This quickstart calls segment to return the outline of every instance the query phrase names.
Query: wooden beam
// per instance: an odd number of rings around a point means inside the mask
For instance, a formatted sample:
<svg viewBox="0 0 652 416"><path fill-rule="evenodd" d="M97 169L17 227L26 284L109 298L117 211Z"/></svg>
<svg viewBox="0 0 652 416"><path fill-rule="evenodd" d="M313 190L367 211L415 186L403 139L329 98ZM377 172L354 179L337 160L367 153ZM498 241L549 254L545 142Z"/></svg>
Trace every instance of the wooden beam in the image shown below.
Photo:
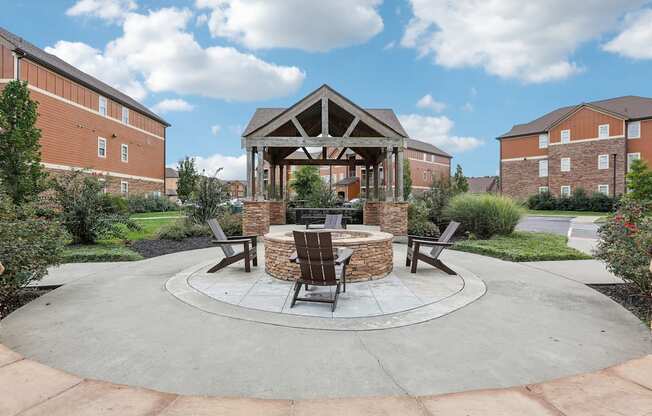
<svg viewBox="0 0 652 416"><path fill-rule="evenodd" d="M322 159L324 160L328 159L327 152L327 147L325 146L323 147L322 148Z"/></svg>
<svg viewBox="0 0 652 416"><path fill-rule="evenodd" d="M328 106L328 98L324 96L324 97L321 98L321 102L322 130L322 136L326 138L329 134L329 127L328 122L329 118L328 111L329 113Z"/></svg>
<svg viewBox="0 0 652 416"><path fill-rule="evenodd" d="M356 166L363 166L369 162L362 159L356 159L353 163L349 160L321 159L287 159L277 162L281 165L293 165L300 166L304 165L317 166L323 165L324 166L350 166L353 164Z"/></svg>
<svg viewBox="0 0 652 416"><path fill-rule="evenodd" d="M258 146L275 147L322 147L326 146L331 147L374 147L378 148L395 147L405 147L405 138L377 137L284 137L280 136L276 137L264 137L256 136L254 137L245 138L245 147L254 147Z"/></svg>
<svg viewBox="0 0 652 416"><path fill-rule="evenodd" d="M305 153L308 159L312 160L313 158L311 154L309 152L306 147L302 147L303 152Z"/></svg>
<svg viewBox="0 0 652 416"><path fill-rule="evenodd" d="M343 137L350 137L351 134L357 125L360 120L361 119L357 116L356 116L351 123L344 134Z"/></svg>
<svg viewBox="0 0 652 416"><path fill-rule="evenodd" d="M304 137L308 137L308 135L302 126L296 118L297 117L292 117L291 120L294 125L297 129L303 138Z"/></svg>
<svg viewBox="0 0 652 416"><path fill-rule="evenodd" d="M341 158L345 153L347 149L347 147L343 147L339 154L338 155L336 159L338 160L342 159Z"/></svg>

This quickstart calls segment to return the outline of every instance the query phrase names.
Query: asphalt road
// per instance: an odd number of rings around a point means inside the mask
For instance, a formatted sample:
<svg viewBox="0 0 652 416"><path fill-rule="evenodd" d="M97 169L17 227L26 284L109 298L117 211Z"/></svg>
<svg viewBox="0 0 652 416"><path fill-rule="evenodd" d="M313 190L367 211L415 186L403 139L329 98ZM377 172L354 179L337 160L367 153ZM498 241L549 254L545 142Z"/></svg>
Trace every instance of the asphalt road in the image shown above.
<svg viewBox="0 0 652 416"><path fill-rule="evenodd" d="M598 226L594 224L578 223L571 224L572 217L557 217L535 216L527 216L517 225L517 230L523 231L546 232L568 236L569 230L572 224L572 236L580 238L597 238L597 232Z"/></svg>

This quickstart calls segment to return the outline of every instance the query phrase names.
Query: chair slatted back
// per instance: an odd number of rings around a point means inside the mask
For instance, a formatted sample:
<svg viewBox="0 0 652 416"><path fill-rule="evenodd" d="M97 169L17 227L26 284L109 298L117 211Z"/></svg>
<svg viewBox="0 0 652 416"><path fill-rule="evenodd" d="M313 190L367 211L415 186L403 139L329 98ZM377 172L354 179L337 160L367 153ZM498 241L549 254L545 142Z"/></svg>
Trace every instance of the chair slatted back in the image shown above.
<svg viewBox="0 0 652 416"><path fill-rule="evenodd" d="M310 232L294 231L293 233L302 280L317 285L335 285L337 281L335 269L335 258L333 250L331 232Z"/></svg>
<svg viewBox="0 0 652 416"><path fill-rule="evenodd" d="M440 242L449 242L455 233L460 224L457 222L451 221L445 230L440 236L438 240ZM441 246L434 246L430 253L431 256L436 260L445 247Z"/></svg>
<svg viewBox="0 0 652 416"><path fill-rule="evenodd" d="M207 221L213 233L216 240L225 241L228 239L216 219L211 219ZM231 257L235 255L235 251L231 245L220 245L221 249L226 257Z"/></svg>
<svg viewBox="0 0 652 416"><path fill-rule="evenodd" d="M341 229L342 227L342 219L343 215L341 214L327 214L325 219L324 228L329 229Z"/></svg>

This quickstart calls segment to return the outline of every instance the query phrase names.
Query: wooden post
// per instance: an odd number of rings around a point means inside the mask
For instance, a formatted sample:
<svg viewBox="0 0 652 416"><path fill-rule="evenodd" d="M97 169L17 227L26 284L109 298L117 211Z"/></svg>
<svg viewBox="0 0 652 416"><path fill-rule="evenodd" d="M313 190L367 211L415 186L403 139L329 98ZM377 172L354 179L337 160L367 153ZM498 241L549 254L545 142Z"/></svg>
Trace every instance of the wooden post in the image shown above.
<svg viewBox="0 0 652 416"><path fill-rule="evenodd" d="M329 167L329 187L332 192L333 184L333 167L331 164Z"/></svg>
<svg viewBox="0 0 652 416"><path fill-rule="evenodd" d="M379 165L376 161L373 166L373 171L374 191L374 200L377 201L379 200Z"/></svg>
<svg viewBox="0 0 652 416"><path fill-rule="evenodd" d="M253 199L253 186L254 188L252 171L253 169L252 162L253 164L253 152L251 148L246 148L246 170L247 180L246 197L249 201Z"/></svg>
<svg viewBox="0 0 652 416"><path fill-rule="evenodd" d="M329 118L328 113L329 112L328 105L328 98L324 96L321 100L322 122L322 136L326 138L329 134L329 130L328 121Z"/></svg>
<svg viewBox="0 0 652 416"><path fill-rule="evenodd" d="M256 200L264 200L264 153L264 147L257 147L257 180L258 184L256 190Z"/></svg>
<svg viewBox="0 0 652 416"><path fill-rule="evenodd" d="M384 168L386 180L385 193L385 198L386 202L394 202L393 187L393 163L392 159L393 147L389 146L386 149L386 155L385 168Z"/></svg>
<svg viewBox="0 0 652 416"><path fill-rule="evenodd" d="M275 200L277 199L276 186L276 173L277 165L273 164L270 164L269 182L270 186L270 195L268 195L268 199Z"/></svg>
<svg viewBox="0 0 652 416"><path fill-rule="evenodd" d="M280 164L282 165L279 165L279 198L283 201L285 200L284 187L284 165Z"/></svg>
<svg viewBox="0 0 652 416"><path fill-rule="evenodd" d="M403 178L404 172L404 151L402 147L399 147L397 150L396 160L397 168L397 185L398 201L403 203L404 199L404 182Z"/></svg>
<svg viewBox="0 0 652 416"><path fill-rule="evenodd" d="M370 171L370 165L368 164L366 165L365 166L365 196L366 200L369 200L370 191L369 187L370 185L370 181L369 177L371 172Z"/></svg>

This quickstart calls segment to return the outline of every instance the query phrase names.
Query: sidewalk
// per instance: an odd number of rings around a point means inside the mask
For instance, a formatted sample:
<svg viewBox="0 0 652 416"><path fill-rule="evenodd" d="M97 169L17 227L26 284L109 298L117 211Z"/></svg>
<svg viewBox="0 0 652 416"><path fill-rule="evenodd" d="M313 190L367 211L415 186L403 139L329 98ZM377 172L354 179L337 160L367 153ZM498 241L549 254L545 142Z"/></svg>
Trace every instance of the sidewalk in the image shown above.
<svg viewBox="0 0 652 416"><path fill-rule="evenodd" d="M578 216L570 220L570 227L568 231L568 246L576 249L589 255L592 255L597 246L597 231L599 227L595 222L600 217L594 216Z"/></svg>
<svg viewBox="0 0 652 416"><path fill-rule="evenodd" d="M502 389L473 391L433 396L406 396L364 397L339 399L289 400L268 400L245 398L186 396L80 378L26 359L0 344L0 415L35 415L62 416L83 415L87 416L113 414L124 416L157 415L165 416L182 415L294 415L394 415L503 416L617 415L642 416L649 415L652 408L652 355L597 372L569 377L538 384Z"/></svg>

